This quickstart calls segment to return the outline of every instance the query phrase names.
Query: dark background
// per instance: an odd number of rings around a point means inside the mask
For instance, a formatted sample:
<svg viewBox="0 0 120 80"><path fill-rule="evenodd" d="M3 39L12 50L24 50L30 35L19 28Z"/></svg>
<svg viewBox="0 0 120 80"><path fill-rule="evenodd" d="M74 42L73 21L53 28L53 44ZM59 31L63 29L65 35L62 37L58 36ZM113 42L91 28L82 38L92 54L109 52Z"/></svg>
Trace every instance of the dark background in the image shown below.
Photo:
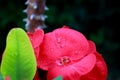
<svg viewBox="0 0 120 80"><path fill-rule="evenodd" d="M86 38L94 41L97 47L97 51L101 53L103 56L105 60L108 67L109 74L108 75L108 79L106 80L120 80L120 58L119 54L120 46L120 38L119 40L120 34L120 28L119 30L120 24L120 5L119 0L72 0L74 1L66 0L47 0L45 4L49 7L49 11L45 11L45 13L48 17L45 22L45 23L47 26L47 28L43 30L45 30L45 32L48 32L65 25L69 26L71 28L81 32L86 36ZM26 0L10 0L6 1L4 0L0 0L0 57L1 57L5 47L6 43L6 37L10 29L16 27L20 27L24 29L25 29L25 23L21 20L26 17L26 14L22 13L22 10L26 8L26 5L24 5L24 2L26 2Z"/></svg>

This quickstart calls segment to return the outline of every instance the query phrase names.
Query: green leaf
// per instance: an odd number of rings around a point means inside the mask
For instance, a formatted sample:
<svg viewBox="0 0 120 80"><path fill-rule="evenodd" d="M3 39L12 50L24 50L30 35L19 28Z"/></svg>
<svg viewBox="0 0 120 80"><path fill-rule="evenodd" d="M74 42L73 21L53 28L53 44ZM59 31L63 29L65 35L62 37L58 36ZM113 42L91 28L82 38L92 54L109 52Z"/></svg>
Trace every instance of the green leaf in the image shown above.
<svg viewBox="0 0 120 80"><path fill-rule="evenodd" d="M25 31L20 28L15 28L11 30L8 35L7 38L6 48L3 55L1 66L1 72L3 76L4 79L6 76L10 76L11 80L33 80L34 76L36 72L36 60L32 46L28 37Z"/></svg>
<svg viewBox="0 0 120 80"><path fill-rule="evenodd" d="M53 80L62 80L62 76L58 76L58 77Z"/></svg>

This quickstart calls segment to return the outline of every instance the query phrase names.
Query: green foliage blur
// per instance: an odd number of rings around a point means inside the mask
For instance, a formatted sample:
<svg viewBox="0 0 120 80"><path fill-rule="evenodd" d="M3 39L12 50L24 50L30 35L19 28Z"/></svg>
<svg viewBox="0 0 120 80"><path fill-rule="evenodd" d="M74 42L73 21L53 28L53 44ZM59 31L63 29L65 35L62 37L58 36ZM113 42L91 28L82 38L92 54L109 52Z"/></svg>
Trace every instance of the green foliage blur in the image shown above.
<svg viewBox="0 0 120 80"><path fill-rule="evenodd" d="M108 78L107 80L120 80L120 55L119 57L120 43L119 35L120 29L119 30L120 22L120 5L119 0L72 0L74 1L66 0L46 0L46 5L48 6L49 10L50 11L45 11L45 13L48 17L45 22L45 23L47 26L47 28L43 30L45 30L45 32L49 32L64 25L66 25L73 29L74 29L83 33L86 37L86 38L94 41L97 47L97 51L103 56L107 64L109 73ZM5 42L7 34L10 29L14 27L20 27L24 29L25 29L25 24L26 23L22 22L22 19L26 17L26 14L22 13L22 10L26 8L26 6L24 3L27 1L25 0L7 0L9 1L0 0L0 50L1 56L3 52L5 47Z"/></svg>

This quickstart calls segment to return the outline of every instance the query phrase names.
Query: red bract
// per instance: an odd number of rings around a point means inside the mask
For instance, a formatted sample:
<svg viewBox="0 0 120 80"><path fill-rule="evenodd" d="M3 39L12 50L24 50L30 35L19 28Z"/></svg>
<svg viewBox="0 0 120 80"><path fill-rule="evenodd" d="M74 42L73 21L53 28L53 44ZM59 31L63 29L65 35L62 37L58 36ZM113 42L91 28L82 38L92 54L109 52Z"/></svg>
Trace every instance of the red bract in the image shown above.
<svg viewBox="0 0 120 80"><path fill-rule="evenodd" d="M38 58L40 49L39 48L39 47L43 40L44 34L43 30L39 29L36 29L34 33L30 33L30 32L27 33L29 37L31 42L34 49L35 54L36 58Z"/></svg>
<svg viewBox="0 0 120 80"><path fill-rule="evenodd" d="M10 80L10 77L8 75L5 80Z"/></svg>
<svg viewBox="0 0 120 80"><path fill-rule="evenodd" d="M98 52L94 52L95 56L96 54L96 59L97 57L96 63L93 69L87 74L83 76L82 76L80 80L107 80L108 71L107 68L106 64L103 58ZM90 47L95 49L95 45L92 41L89 41ZM97 50L95 50L95 51L96 51Z"/></svg>
<svg viewBox="0 0 120 80"><path fill-rule="evenodd" d="M40 46L39 45L40 52L37 60L38 64L37 64L39 68L46 70L48 70L48 73L47 80L52 80L56 77L58 76L62 76L63 78L63 80L106 80L107 76L107 67L104 60L100 54L96 51L96 47L94 43L91 41L87 40L83 34L79 32L69 28L65 26L62 28L57 29L52 32L48 33L45 34L42 42ZM34 41L31 43L34 44Z"/></svg>

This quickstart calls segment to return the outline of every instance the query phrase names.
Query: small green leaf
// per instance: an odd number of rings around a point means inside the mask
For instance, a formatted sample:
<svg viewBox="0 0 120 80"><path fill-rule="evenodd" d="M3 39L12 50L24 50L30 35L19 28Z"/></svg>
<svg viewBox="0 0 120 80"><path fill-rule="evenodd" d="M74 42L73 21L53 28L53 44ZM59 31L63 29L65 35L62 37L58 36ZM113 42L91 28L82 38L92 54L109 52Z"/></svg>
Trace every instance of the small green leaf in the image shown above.
<svg viewBox="0 0 120 80"><path fill-rule="evenodd" d="M1 73L0 74L0 80L3 80Z"/></svg>
<svg viewBox="0 0 120 80"><path fill-rule="evenodd" d="M58 76L58 77L53 80L62 80L62 76Z"/></svg>
<svg viewBox="0 0 120 80"><path fill-rule="evenodd" d="M11 80L33 80L34 76L36 72L36 60L32 46L28 37L25 31L20 28L16 28L12 29L9 33L7 37L6 48L3 55L1 66L1 72L3 76L4 79L6 76L10 76Z"/></svg>

